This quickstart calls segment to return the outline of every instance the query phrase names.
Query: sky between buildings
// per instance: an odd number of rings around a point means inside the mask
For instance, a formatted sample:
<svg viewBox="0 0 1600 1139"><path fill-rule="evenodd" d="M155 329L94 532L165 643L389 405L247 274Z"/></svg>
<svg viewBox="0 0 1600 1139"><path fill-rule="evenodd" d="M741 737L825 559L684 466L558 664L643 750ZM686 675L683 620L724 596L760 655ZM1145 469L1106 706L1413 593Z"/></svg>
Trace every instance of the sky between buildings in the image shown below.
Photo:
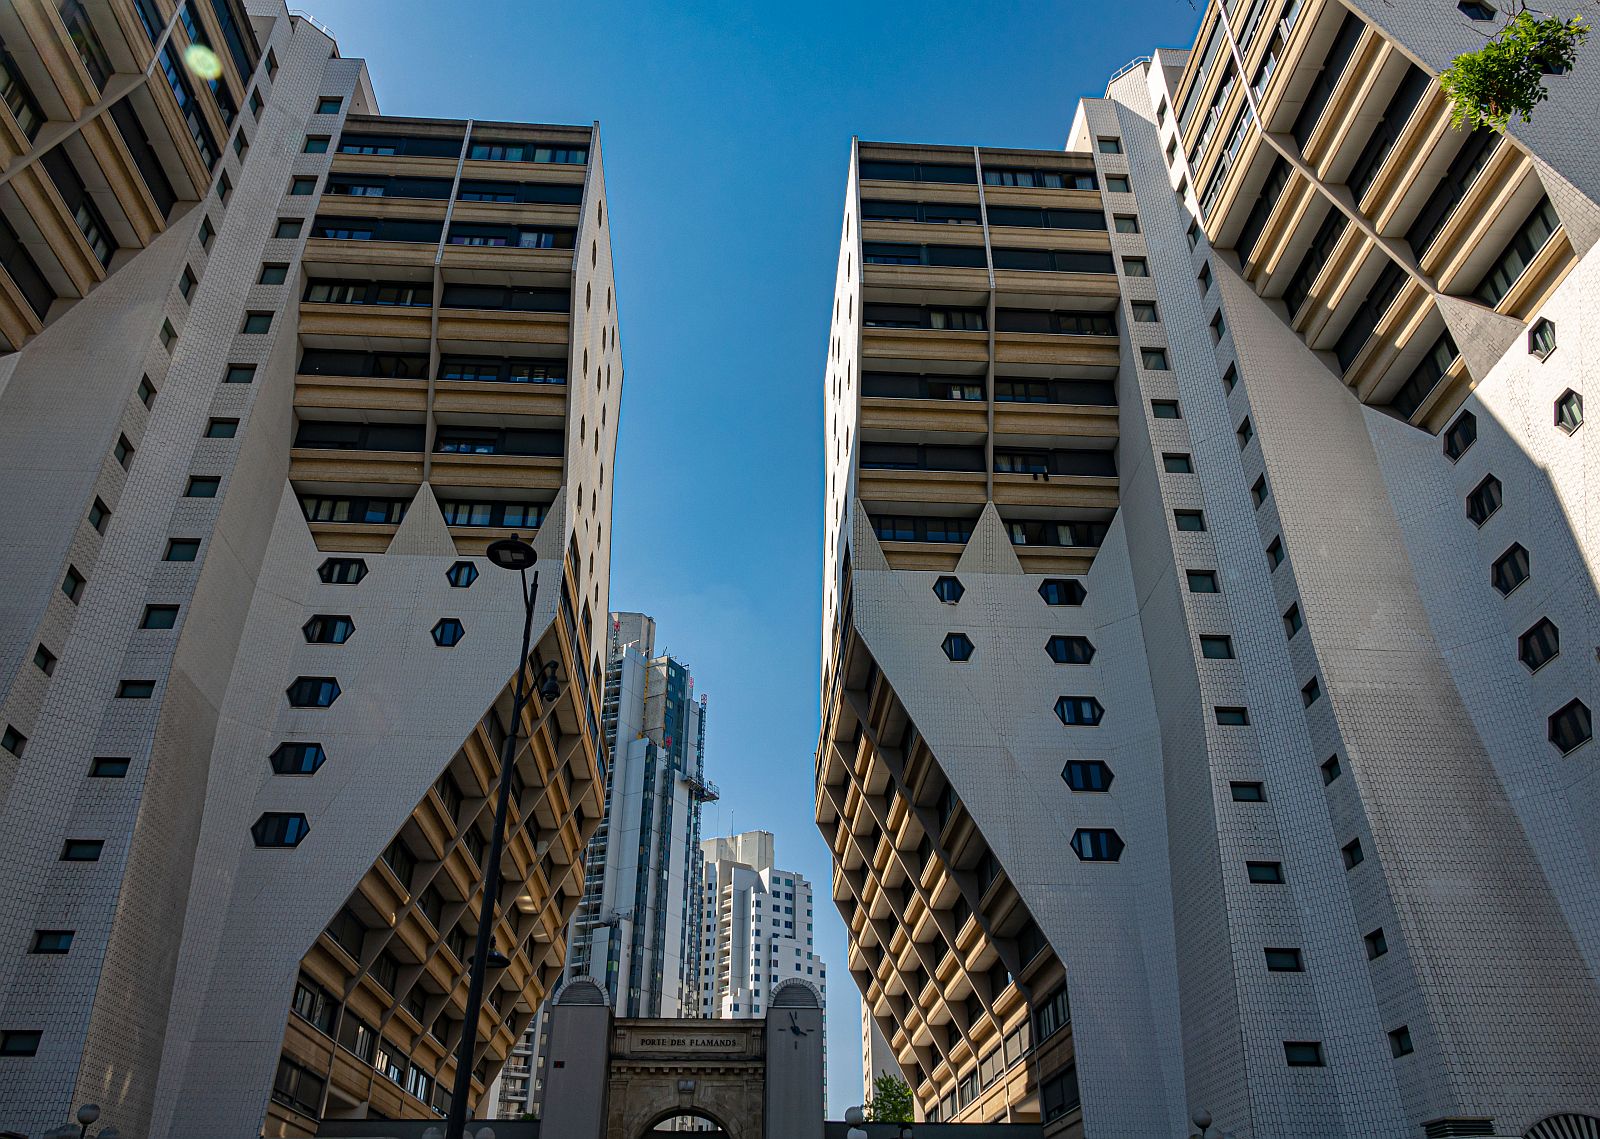
<svg viewBox="0 0 1600 1139"><path fill-rule="evenodd" d="M830 856L813 821L812 762L818 730L823 374L850 139L1057 149L1063 145L1078 98L1101 95L1112 71L1159 46L1187 46L1201 11L1186 0L995 0L814 3L584 0L295 0L332 29L345 55L367 58L382 112L390 114L601 125L626 377L615 479L612 605L658 618L658 647L684 660L709 698L707 769L723 796L704 816L707 836L748 828L774 831L779 865L806 875L816 887L817 949L829 966L829 1116L860 1100L859 998L846 967L844 928L831 899Z"/></svg>

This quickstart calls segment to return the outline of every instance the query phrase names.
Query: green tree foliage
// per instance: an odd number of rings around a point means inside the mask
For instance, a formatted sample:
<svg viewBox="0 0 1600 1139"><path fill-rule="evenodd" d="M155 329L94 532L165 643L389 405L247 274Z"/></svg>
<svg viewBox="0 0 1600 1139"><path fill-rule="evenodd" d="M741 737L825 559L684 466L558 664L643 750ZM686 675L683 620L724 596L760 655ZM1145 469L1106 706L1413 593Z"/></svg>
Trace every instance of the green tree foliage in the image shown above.
<svg viewBox="0 0 1600 1139"><path fill-rule="evenodd" d="M1549 97L1542 78L1572 68L1577 48L1586 38L1590 29L1580 16L1565 20L1553 17L1539 18L1523 6L1480 50L1459 55L1440 77L1440 86L1451 102L1451 124L1459 130L1487 126L1503 133L1514 114L1527 123L1536 105Z"/></svg>
<svg viewBox="0 0 1600 1139"><path fill-rule="evenodd" d="M914 1109L911 1089L905 1080L895 1075L886 1073L876 1076L873 1083L873 1093L865 1105L866 1119L871 1122L909 1123L914 1121Z"/></svg>

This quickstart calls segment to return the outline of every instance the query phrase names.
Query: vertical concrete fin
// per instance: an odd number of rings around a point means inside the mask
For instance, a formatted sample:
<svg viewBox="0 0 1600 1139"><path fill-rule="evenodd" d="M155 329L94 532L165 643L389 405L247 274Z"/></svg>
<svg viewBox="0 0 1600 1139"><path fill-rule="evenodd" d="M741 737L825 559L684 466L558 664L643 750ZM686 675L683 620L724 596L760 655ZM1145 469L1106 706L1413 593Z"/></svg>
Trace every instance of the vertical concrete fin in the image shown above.
<svg viewBox="0 0 1600 1139"><path fill-rule="evenodd" d="M995 505L991 502L986 504L971 537L968 541L957 564L957 570L973 573L1023 574L1022 568Z"/></svg>
<svg viewBox="0 0 1600 1139"><path fill-rule="evenodd" d="M455 556L456 549L430 484L424 483L419 489L387 550L390 554Z"/></svg>

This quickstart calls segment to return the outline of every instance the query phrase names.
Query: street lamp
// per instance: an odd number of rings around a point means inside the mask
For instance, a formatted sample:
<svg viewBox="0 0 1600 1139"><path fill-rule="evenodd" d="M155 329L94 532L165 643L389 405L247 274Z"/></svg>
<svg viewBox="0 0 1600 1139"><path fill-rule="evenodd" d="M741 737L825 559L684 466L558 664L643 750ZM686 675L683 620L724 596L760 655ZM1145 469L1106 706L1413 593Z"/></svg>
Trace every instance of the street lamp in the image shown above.
<svg viewBox="0 0 1600 1139"><path fill-rule="evenodd" d="M533 548L516 535L490 543L486 557L498 567L519 572L525 611L521 647L514 689L510 730L503 744L493 832L484 873L484 885L461 1038L457 1049L455 1082L444 1135L446 1139L464 1139L470 1088L475 1062L476 1034L487 968L509 966L509 959L495 949L491 958L496 901L500 886L502 857L513 770L523 708L527 697L524 680L530 654L533 617L538 591L537 557ZM536 679L540 698L547 704L559 697L561 689L555 675L559 666L553 660L542 666ZM493 1139L493 1131L486 1127L479 1130L475 1139ZM528 570L534 569L531 585L528 579Z"/></svg>
<svg viewBox="0 0 1600 1139"><path fill-rule="evenodd" d="M43 1139L88 1139L88 1128L100 1118L100 1108L94 1104L83 1104L76 1113L77 1127L70 1123L65 1123L46 1133ZM120 1133L116 1127L108 1125L97 1132L94 1139L119 1139Z"/></svg>
<svg viewBox="0 0 1600 1139"><path fill-rule="evenodd" d="M1213 1121L1213 1117L1209 1111L1203 1108L1196 1108L1193 1113L1191 1119L1195 1126L1200 1129L1199 1139L1205 1139L1206 1133Z"/></svg>
<svg viewBox="0 0 1600 1139"><path fill-rule="evenodd" d="M869 1139L868 1134L863 1127L856 1126L864 1121L864 1112L862 1107L857 1106L848 1108L845 1113L844 1120L850 1126L846 1134L846 1139Z"/></svg>

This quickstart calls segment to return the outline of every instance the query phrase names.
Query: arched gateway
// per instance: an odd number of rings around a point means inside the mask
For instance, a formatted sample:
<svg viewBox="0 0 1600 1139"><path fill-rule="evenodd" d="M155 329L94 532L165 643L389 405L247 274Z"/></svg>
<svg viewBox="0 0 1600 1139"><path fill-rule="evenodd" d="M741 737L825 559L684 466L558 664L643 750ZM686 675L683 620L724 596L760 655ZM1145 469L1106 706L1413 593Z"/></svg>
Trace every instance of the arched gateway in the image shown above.
<svg viewBox="0 0 1600 1139"><path fill-rule="evenodd" d="M579 977L565 986L551 1010L542 1073L545 1089L541 1132L569 1139L650 1139L657 1127L675 1118L690 1117L729 1139L823 1139L823 1019L817 990L794 978L775 988L764 1020L620 1019L613 1017L603 989L591 979Z"/></svg>

